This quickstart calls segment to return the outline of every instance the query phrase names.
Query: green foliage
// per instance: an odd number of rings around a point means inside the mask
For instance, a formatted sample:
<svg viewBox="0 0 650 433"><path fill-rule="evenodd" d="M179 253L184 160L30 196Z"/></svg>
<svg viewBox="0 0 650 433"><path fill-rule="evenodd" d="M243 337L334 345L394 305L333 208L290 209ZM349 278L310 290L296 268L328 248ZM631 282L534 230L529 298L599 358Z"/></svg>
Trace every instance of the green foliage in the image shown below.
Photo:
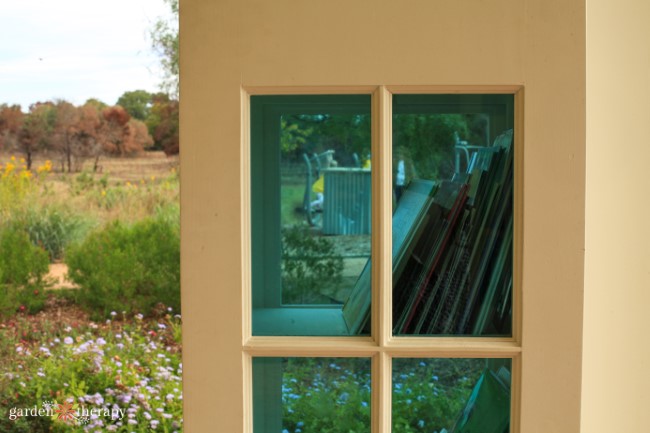
<svg viewBox="0 0 650 433"><path fill-rule="evenodd" d="M30 208L23 217L23 221L24 227L32 243L45 249L49 256L50 261L61 260L68 245L74 241L80 239L91 223L86 219L69 211L62 207L51 206L38 209L34 208Z"/></svg>
<svg viewBox="0 0 650 433"><path fill-rule="evenodd" d="M336 253L333 242L325 237L314 234L308 225L298 224L287 228L282 229L282 273L283 303L324 303L322 293L329 293L335 298L335 291L342 279L343 261L342 256Z"/></svg>
<svg viewBox="0 0 650 433"><path fill-rule="evenodd" d="M352 432L361 433L370 431L370 406L371 382L369 360L361 358L289 358L283 361L282 391L283 411L282 428L289 432L323 432L327 433ZM392 412L393 432L426 433L452 429L485 365L485 361L478 359L439 359L395 359L393 367Z"/></svg>
<svg viewBox="0 0 650 433"><path fill-rule="evenodd" d="M459 137L467 137L469 133L468 123L465 116L458 114L410 114L394 116L393 132L395 130L394 147L404 149L408 160L412 161L417 177L425 179L448 179L454 174L454 147L456 142L454 134L458 133Z"/></svg>
<svg viewBox="0 0 650 433"><path fill-rule="evenodd" d="M43 293L43 277L48 272L49 266L48 254L41 248L34 246L30 241L29 237L22 227L12 224L0 229L0 316L7 316L18 311L22 312L35 313L42 309L45 301Z"/></svg>
<svg viewBox="0 0 650 433"><path fill-rule="evenodd" d="M109 320L101 325L27 320L20 316L8 322L0 331L0 367L4 373L0 378L0 402L4 408L41 408L44 401L62 403L68 400L89 410L120 408L123 412L123 420L100 416L83 423L66 423L51 417L41 416L10 420L7 412L0 420L0 431L40 433L52 432L69 433L81 431L147 432L152 430L169 432L182 430L182 391L181 382L182 370L180 348L175 340L181 324L180 317L167 314L155 320L147 321L138 316L129 322ZM133 412L133 422L127 423L127 408Z"/></svg>
<svg viewBox="0 0 650 433"><path fill-rule="evenodd" d="M169 17L160 17L154 24L149 33L153 50L160 56L160 60L164 73L163 81L161 87L164 91L173 97L177 97L179 92L179 36L178 32L179 10L179 0L163 0L169 5L171 14Z"/></svg>
<svg viewBox="0 0 650 433"><path fill-rule="evenodd" d="M282 390L283 410L283 429L289 432L316 432L327 433L352 432L359 433L370 432L370 364L368 359L358 358L341 359L337 358L290 358L285 361Z"/></svg>
<svg viewBox="0 0 650 433"><path fill-rule="evenodd" d="M435 431L440 431L444 428L450 431L461 412L471 392L485 365L485 361L480 359L403 359L393 360L393 430L408 433L421 433Z"/></svg>
<svg viewBox="0 0 650 433"><path fill-rule="evenodd" d="M320 114L318 115L286 115L282 117L281 142L281 148L284 159L302 162L301 156L304 152L309 154L320 153L326 150L334 150L337 161L342 166L353 166L352 154L356 153L362 160L370 153L371 138L370 115L340 115Z"/></svg>
<svg viewBox="0 0 650 433"><path fill-rule="evenodd" d="M0 268L2 275L1 284L15 286L24 286L31 282L41 283L43 277L48 271L49 261L47 251L32 244L28 235L21 226L8 226L0 231Z"/></svg>
<svg viewBox="0 0 650 433"><path fill-rule="evenodd" d="M296 121L297 116L283 116L281 120L281 129L280 146L281 152L286 153L294 152L297 149L304 149L310 136L313 132L313 128L306 128Z"/></svg>
<svg viewBox="0 0 650 433"><path fill-rule="evenodd" d="M152 94L144 90L136 90L134 91L128 91L122 94L117 101L117 105L122 106L130 116L141 121L145 121L149 115L152 102Z"/></svg>
<svg viewBox="0 0 650 433"><path fill-rule="evenodd" d="M79 286L78 301L96 315L105 316L111 311L141 312L148 315L158 302L180 310L180 235L179 225L164 218L149 218L129 226L116 222L110 224L101 230L90 234L81 245L71 246L65 257L69 268L69 278Z"/></svg>

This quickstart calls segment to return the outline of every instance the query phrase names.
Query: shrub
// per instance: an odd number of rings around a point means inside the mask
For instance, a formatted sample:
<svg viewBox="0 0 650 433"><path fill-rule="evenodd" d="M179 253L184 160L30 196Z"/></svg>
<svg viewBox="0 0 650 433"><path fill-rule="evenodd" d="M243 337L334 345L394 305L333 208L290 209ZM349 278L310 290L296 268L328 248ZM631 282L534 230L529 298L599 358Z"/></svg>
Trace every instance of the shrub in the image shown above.
<svg viewBox="0 0 650 433"><path fill-rule="evenodd" d="M68 245L79 238L84 230L88 225L83 218L65 210L53 207L38 209L31 209L25 213L22 219L26 230L32 242L33 243L42 247L48 252L50 261L59 260L63 258L64 252Z"/></svg>
<svg viewBox="0 0 650 433"><path fill-rule="evenodd" d="M49 262L47 253L41 248L35 246L31 243L27 234L16 225L12 225L0 230L0 315L6 315L21 311L36 313L43 308L45 300L42 288L43 276L49 271Z"/></svg>
<svg viewBox="0 0 650 433"><path fill-rule="evenodd" d="M336 290L342 278L343 262L342 256L336 253L335 245L330 239L313 234L309 226L299 224L294 226L282 229L282 272L283 302L288 303L309 303L322 302L321 296L328 291L336 296Z"/></svg>
<svg viewBox="0 0 650 433"><path fill-rule="evenodd" d="M24 286L31 282L40 283L44 275L48 272L49 264L48 256L44 249L36 246L32 244L27 233L22 229L15 225L11 225L0 231L0 283L13 286Z"/></svg>
<svg viewBox="0 0 650 433"><path fill-rule="evenodd" d="M71 246L65 258L69 268L69 278L80 287L77 298L79 303L91 310L94 315L106 316L112 311L140 312L148 314L156 304L162 303L176 310L180 310L180 236L178 224L162 218L150 218L128 226L118 222L113 222L101 230L90 234L81 245Z"/></svg>

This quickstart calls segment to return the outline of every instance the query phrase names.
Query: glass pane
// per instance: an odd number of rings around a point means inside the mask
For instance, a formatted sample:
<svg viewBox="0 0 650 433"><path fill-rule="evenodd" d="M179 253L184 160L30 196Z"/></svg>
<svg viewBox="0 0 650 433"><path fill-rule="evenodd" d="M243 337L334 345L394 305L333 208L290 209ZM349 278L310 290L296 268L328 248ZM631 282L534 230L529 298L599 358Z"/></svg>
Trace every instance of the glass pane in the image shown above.
<svg viewBox="0 0 650 433"><path fill-rule="evenodd" d="M401 359L393 359L392 431L396 433L407 432L417 433L442 432L466 433L478 431L485 433L505 433L509 432L510 410L510 385L511 359Z"/></svg>
<svg viewBox="0 0 650 433"><path fill-rule="evenodd" d="M251 100L252 110L251 161L252 203L253 335L346 335L366 333L369 326L370 274L363 270L369 267L371 218L370 119L370 95L349 96L253 96ZM352 292L366 293L359 288L368 286L368 296L352 299ZM343 314L343 306L348 303L347 311L358 310L362 312Z"/></svg>
<svg viewBox="0 0 650 433"><path fill-rule="evenodd" d="M354 432L359 433L370 432L370 372L371 364L369 358L253 358L253 412L255 433L289 433L314 432L345 433Z"/></svg>
<svg viewBox="0 0 650 433"><path fill-rule="evenodd" d="M512 298L513 169L513 95L395 95L393 102L393 159L394 201L393 224L393 332L397 335L444 335L511 336Z"/></svg>

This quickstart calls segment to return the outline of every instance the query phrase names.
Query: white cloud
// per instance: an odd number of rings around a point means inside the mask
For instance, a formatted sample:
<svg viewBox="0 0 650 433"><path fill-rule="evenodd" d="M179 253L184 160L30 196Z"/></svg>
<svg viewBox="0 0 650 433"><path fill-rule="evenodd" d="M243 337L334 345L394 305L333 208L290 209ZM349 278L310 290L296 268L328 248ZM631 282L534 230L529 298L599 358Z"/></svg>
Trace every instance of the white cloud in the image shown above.
<svg viewBox="0 0 650 433"><path fill-rule="evenodd" d="M79 104L92 97L100 99L112 105L124 91L139 89L155 91L161 75L158 60L152 52L146 35L156 18L169 15L168 7L163 0L113 0L109 2L102 0L0 0L0 38L3 42L0 48L0 103L20 103L25 110L31 103L59 98Z"/></svg>

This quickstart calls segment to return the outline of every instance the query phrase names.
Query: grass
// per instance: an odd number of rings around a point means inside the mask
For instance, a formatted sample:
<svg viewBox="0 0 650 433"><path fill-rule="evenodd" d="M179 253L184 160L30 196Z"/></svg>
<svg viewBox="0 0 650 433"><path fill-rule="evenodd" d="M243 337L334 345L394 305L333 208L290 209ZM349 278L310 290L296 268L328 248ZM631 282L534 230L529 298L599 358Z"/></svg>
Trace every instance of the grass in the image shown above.
<svg viewBox="0 0 650 433"><path fill-rule="evenodd" d="M281 223L283 227L293 226L297 224L303 224L307 222L306 215L304 214L303 207L305 187L304 182L302 184L295 182L292 183L283 181L281 187Z"/></svg>

